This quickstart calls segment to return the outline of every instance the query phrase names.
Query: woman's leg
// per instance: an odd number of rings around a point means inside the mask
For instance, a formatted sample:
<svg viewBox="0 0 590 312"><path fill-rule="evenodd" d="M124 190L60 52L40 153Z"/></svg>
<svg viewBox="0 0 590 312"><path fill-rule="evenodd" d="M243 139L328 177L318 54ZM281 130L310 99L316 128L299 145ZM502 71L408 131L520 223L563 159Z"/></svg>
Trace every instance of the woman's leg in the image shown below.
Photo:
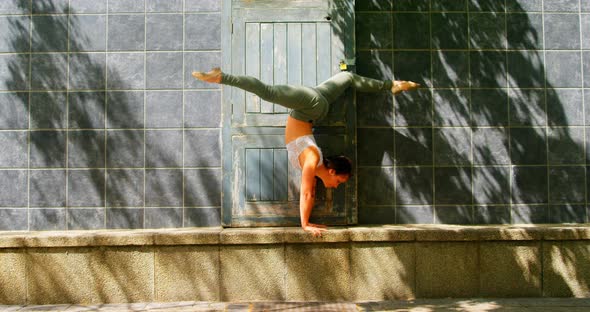
<svg viewBox="0 0 590 312"><path fill-rule="evenodd" d="M393 83L392 81L383 81L360 76L350 72L340 72L322 83L316 87L316 90L322 94L330 103L334 101L350 86L354 87L357 91L370 93L391 90Z"/></svg>

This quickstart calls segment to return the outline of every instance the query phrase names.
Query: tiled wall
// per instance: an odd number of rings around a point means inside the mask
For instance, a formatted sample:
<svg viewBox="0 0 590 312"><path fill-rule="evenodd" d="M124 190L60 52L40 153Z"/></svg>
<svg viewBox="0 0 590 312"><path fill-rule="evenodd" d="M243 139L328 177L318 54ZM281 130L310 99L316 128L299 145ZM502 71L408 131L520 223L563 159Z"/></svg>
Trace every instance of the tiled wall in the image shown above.
<svg viewBox="0 0 590 312"><path fill-rule="evenodd" d="M0 230L62 230L116 228L143 228L213 226L220 224L221 165L220 160L220 89L197 82L189 75L193 69L205 69L220 65L220 22L221 0L2 0L0 4L0 153Z"/></svg>
<svg viewBox="0 0 590 312"><path fill-rule="evenodd" d="M475 224L498 223L588 223L588 198L587 165L590 124L590 0L356 0L358 73L377 78L415 80L427 88L393 98L386 95L358 95L359 219L361 223L446 223Z"/></svg>

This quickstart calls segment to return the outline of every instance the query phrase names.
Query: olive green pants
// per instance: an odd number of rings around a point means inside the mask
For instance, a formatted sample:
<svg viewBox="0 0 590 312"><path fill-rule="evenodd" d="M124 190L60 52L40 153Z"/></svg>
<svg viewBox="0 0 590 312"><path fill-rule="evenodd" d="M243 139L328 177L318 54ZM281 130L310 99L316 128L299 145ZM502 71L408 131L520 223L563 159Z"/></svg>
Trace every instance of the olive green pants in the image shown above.
<svg viewBox="0 0 590 312"><path fill-rule="evenodd" d="M325 117L328 112L330 103L334 102L348 87L353 87L360 92L378 92L392 89L392 81L382 81L364 77L348 72L340 72L314 88L302 86L284 85L268 85L253 77L233 75L223 73L221 83L239 88L255 94L264 100L281 105L292 110L290 114L292 118L308 122L314 122L320 120Z"/></svg>

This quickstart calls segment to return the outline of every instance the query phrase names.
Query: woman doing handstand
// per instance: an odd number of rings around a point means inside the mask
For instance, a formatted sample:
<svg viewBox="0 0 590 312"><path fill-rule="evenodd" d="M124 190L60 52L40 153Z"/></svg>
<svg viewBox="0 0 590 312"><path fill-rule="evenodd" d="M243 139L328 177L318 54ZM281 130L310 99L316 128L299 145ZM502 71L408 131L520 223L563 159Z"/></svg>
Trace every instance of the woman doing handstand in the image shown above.
<svg viewBox="0 0 590 312"><path fill-rule="evenodd" d="M220 68L215 68L208 72L192 72L193 77L206 82L230 85L254 93L262 99L283 106L292 110L287 119L285 134L285 140L289 160L294 167L301 170L300 201L300 217L302 229L316 236L320 236L326 227L322 225L308 223L314 203L316 178L321 180L326 188L334 188L348 180L352 172L352 164L349 158L342 156L323 157L320 149L317 145L312 133L313 124L325 117L328 112L330 103L334 102L350 85L360 92L371 92L390 91L394 94L417 88L419 84L409 81L382 81L364 77L348 72L340 72L314 88L302 86L284 85L267 85L253 77L232 75L221 72Z"/></svg>

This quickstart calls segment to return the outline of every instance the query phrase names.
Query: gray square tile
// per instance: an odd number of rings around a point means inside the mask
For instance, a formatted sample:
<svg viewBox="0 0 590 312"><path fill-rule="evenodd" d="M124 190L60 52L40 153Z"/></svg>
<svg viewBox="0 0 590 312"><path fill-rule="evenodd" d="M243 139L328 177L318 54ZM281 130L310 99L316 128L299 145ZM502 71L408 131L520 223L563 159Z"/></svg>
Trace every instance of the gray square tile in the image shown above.
<svg viewBox="0 0 590 312"><path fill-rule="evenodd" d="M547 49L580 49L580 21L579 16L570 14L552 14L544 13L545 47Z"/></svg>
<svg viewBox="0 0 590 312"><path fill-rule="evenodd" d="M510 126L543 126L547 124L547 116L545 110L545 94L544 90L516 89L509 89L510 119Z"/></svg>
<svg viewBox="0 0 590 312"><path fill-rule="evenodd" d="M508 79L510 87L531 88L540 88L544 87L545 79L543 56L542 51L509 51L507 54L507 59Z"/></svg>
<svg viewBox="0 0 590 312"><path fill-rule="evenodd" d="M548 167L549 175L549 203L585 203L585 193L586 177L585 166L562 166L558 167Z"/></svg>
<svg viewBox="0 0 590 312"><path fill-rule="evenodd" d="M142 229L144 221L144 209L128 208L124 208L122 209L107 209L106 214L106 223L108 229Z"/></svg>
<svg viewBox="0 0 590 312"><path fill-rule="evenodd" d="M184 166L191 167L214 167L221 166L220 130L186 130L184 136Z"/></svg>
<svg viewBox="0 0 590 312"><path fill-rule="evenodd" d="M356 63L357 74L366 77L382 80L392 80L393 60L393 55L392 51L374 50L369 50L367 51L358 51ZM358 93L362 95L367 93Z"/></svg>
<svg viewBox="0 0 590 312"><path fill-rule="evenodd" d="M421 90L417 90L410 93L403 93L395 96L394 109L394 116L395 126L432 126L432 95L429 89L423 89ZM379 110L371 112L376 115L380 114ZM362 104L358 102L358 94L357 97L357 108ZM385 94L388 98L392 98L387 94ZM381 125L382 123L376 124Z"/></svg>
<svg viewBox="0 0 590 312"><path fill-rule="evenodd" d="M544 45L543 26L543 15L539 13L517 13L513 14L507 14L507 36L508 48L513 49L543 49Z"/></svg>
<svg viewBox="0 0 590 312"><path fill-rule="evenodd" d="M144 203L144 169L134 170L109 170L107 172L107 207L143 207Z"/></svg>
<svg viewBox="0 0 590 312"><path fill-rule="evenodd" d="M216 11L220 11L221 9L221 4L222 0L185 0L185 11L195 11L199 12L203 11L205 12Z"/></svg>
<svg viewBox="0 0 590 312"><path fill-rule="evenodd" d="M430 9L430 1L428 0L396 0L391 2L393 2L393 10L396 11L429 11ZM360 1L363 2L367 2L365 1ZM380 2L384 2L382 1L377 1ZM357 8L358 10L358 6L357 4Z"/></svg>
<svg viewBox="0 0 590 312"><path fill-rule="evenodd" d="M68 230L90 230L105 229L105 208L99 208L97 209L68 209L67 212L68 217L67 220L67 226Z"/></svg>
<svg viewBox="0 0 590 312"><path fill-rule="evenodd" d="M506 166L496 167L473 167L473 197L475 203L482 204L510 204L510 167Z"/></svg>
<svg viewBox="0 0 590 312"><path fill-rule="evenodd" d="M68 166L71 168L105 168L105 135L104 131L83 130L84 131L75 131L69 132L68 139Z"/></svg>
<svg viewBox="0 0 590 312"><path fill-rule="evenodd" d="M433 204L433 171L431 167L397 167L395 170L395 182L396 205L410 205Z"/></svg>
<svg viewBox="0 0 590 312"><path fill-rule="evenodd" d="M151 0L146 3L146 8L147 12L182 12L183 8L183 0Z"/></svg>
<svg viewBox="0 0 590 312"><path fill-rule="evenodd" d="M359 128L357 131L358 144L357 149L358 164L361 166L388 166L393 165L394 153L394 134L392 128Z"/></svg>
<svg viewBox="0 0 590 312"><path fill-rule="evenodd" d="M433 206L396 206L396 224L433 224L435 219Z"/></svg>
<svg viewBox="0 0 590 312"><path fill-rule="evenodd" d="M470 123L470 109L469 104L470 94L469 90L457 89L453 90L436 90L433 92L434 102L434 126L468 126Z"/></svg>
<svg viewBox="0 0 590 312"><path fill-rule="evenodd" d="M81 53L77 54L71 54L69 61L69 88L82 90L93 89L105 89L106 83L106 54L102 53Z"/></svg>
<svg viewBox="0 0 590 312"><path fill-rule="evenodd" d="M504 12L506 8L504 1L492 0L480 0L476 1L468 1L468 10L471 12Z"/></svg>
<svg viewBox="0 0 590 312"><path fill-rule="evenodd" d="M143 14L141 15L110 15L108 25L108 50L113 51L143 51L145 47L145 18Z"/></svg>
<svg viewBox="0 0 590 312"><path fill-rule="evenodd" d="M185 15L184 29L185 33L185 44L184 48L188 50L216 50L221 48L221 14L215 13L211 13L207 14L189 14Z"/></svg>
<svg viewBox="0 0 590 312"><path fill-rule="evenodd" d="M221 66L221 52L208 52L184 52L184 78L185 82L184 87L186 89L199 89L203 88L208 89L216 89L220 88L220 85L203 82L193 78L191 74L194 70L206 71L212 68Z"/></svg>
<svg viewBox="0 0 590 312"><path fill-rule="evenodd" d="M396 51L394 54L394 80L410 80L419 83L424 86L428 86L431 85L431 69L430 52L418 51Z"/></svg>
<svg viewBox="0 0 590 312"><path fill-rule="evenodd" d="M457 205L450 206L446 206L437 205L435 208L435 224L473 224L473 206L455 206Z"/></svg>
<svg viewBox="0 0 590 312"><path fill-rule="evenodd" d="M506 126L509 124L508 109L509 107L507 89L477 89L475 90L471 90L471 115L472 125L479 126Z"/></svg>
<svg viewBox="0 0 590 312"><path fill-rule="evenodd" d="M475 51L470 53L470 65L471 85L472 87L495 88L502 88L507 86L506 57L505 52L489 51Z"/></svg>
<svg viewBox="0 0 590 312"><path fill-rule="evenodd" d="M168 169L162 169L156 170L151 169L147 170L146 169L145 202L146 207L178 207L182 206L182 194L183 190L182 185L183 175L182 170Z"/></svg>
<svg viewBox="0 0 590 312"><path fill-rule="evenodd" d="M431 1L431 9L434 11L443 11L447 12L452 11L467 11L467 2L464 0L438 0L434 1Z"/></svg>
<svg viewBox="0 0 590 312"><path fill-rule="evenodd" d="M23 90L28 90L30 86L29 78L31 76L29 72L30 59L28 54L0 54L0 90L12 90L16 91Z"/></svg>
<svg viewBox="0 0 590 312"><path fill-rule="evenodd" d="M31 129L41 129L62 128L66 128L67 104L66 92L36 92L30 94L30 118L31 116L30 125Z"/></svg>
<svg viewBox="0 0 590 312"><path fill-rule="evenodd" d="M586 1L582 1L581 4L581 11L584 12L590 12L590 3Z"/></svg>
<svg viewBox="0 0 590 312"><path fill-rule="evenodd" d="M175 128L182 127L183 117L183 95L182 91L154 91L146 93L146 127L151 128Z"/></svg>
<svg viewBox="0 0 590 312"><path fill-rule="evenodd" d="M516 12L541 11L542 11L543 7L542 0L506 0L507 11Z"/></svg>
<svg viewBox="0 0 590 312"><path fill-rule="evenodd" d="M30 44L30 18L27 16L0 16L0 29L5 30L0 35L0 52L29 52Z"/></svg>
<svg viewBox="0 0 590 312"><path fill-rule="evenodd" d="M53 54L31 54L31 89L36 90L65 90L67 87L67 71L68 67L67 58L67 54L63 53L57 53Z"/></svg>
<svg viewBox="0 0 590 312"><path fill-rule="evenodd" d="M510 164L511 161L509 151L509 141L508 130L501 128L474 128L472 136L474 164L481 165Z"/></svg>
<svg viewBox="0 0 590 312"><path fill-rule="evenodd" d="M216 227L221 225L221 208L184 208L184 227Z"/></svg>
<svg viewBox="0 0 590 312"><path fill-rule="evenodd" d="M431 13L431 27L432 31L431 35L432 44L432 48L439 49L468 49L468 21L466 13Z"/></svg>
<svg viewBox="0 0 590 312"><path fill-rule="evenodd" d="M582 14L580 15L582 38L582 42L581 43L582 49L590 49L590 14Z"/></svg>
<svg viewBox="0 0 590 312"><path fill-rule="evenodd" d="M20 92L18 93L0 93L0 111L3 111L0 115L0 129L27 129L29 126L29 117L28 111L30 110L29 101L29 93Z"/></svg>
<svg viewBox="0 0 590 312"><path fill-rule="evenodd" d="M364 205L393 205L395 199L394 180L394 169L392 168L381 167L381 168L358 168L359 191L358 189L359 197L359 204Z"/></svg>
<svg viewBox="0 0 590 312"><path fill-rule="evenodd" d="M108 0L108 13L122 13L145 12L145 0Z"/></svg>
<svg viewBox="0 0 590 312"><path fill-rule="evenodd" d="M537 224L548 223L549 219L548 212L548 207L545 205L513 205L511 215L512 213L512 224Z"/></svg>
<svg viewBox="0 0 590 312"><path fill-rule="evenodd" d="M511 159L514 164L542 165L547 163L547 157L546 136L544 128L512 128L510 131L510 141Z"/></svg>
<svg viewBox="0 0 590 312"><path fill-rule="evenodd" d="M68 48L68 17L63 15L41 15L41 16L32 16L32 52L66 52Z"/></svg>
<svg viewBox="0 0 590 312"><path fill-rule="evenodd" d="M29 229L32 231L61 231L66 230L66 208L60 208L58 209L30 209L29 214L30 212Z"/></svg>
<svg viewBox="0 0 590 312"><path fill-rule="evenodd" d="M106 15L70 15L69 24L70 22L69 45L69 51L102 51L106 50L106 34L107 20Z"/></svg>
<svg viewBox="0 0 590 312"><path fill-rule="evenodd" d="M184 115L184 127L220 127L221 121L221 93L218 91L186 91L184 94L184 108L185 112Z"/></svg>
<svg viewBox="0 0 590 312"><path fill-rule="evenodd" d="M66 203L66 174L65 170L34 170L30 172L30 194L29 203L30 207L65 207Z"/></svg>
<svg viewBox="0 0 590 312"><path fill-rule="evenodd" d="M548 186L547 167L543 166L513 166L511 178L512 198L512 203L547 203L548 199Z"/></svg>
<svg viewBox="0 0 590 312"><path fill-rule="evenodd" d="M393 7L393 0L367 0L365 1L356 1L355 4L355 10L356 12L363 11L391 11Z"/></svg>
<svg viewBox="0 0 590 312"><path fill-rule="evenodd" d="M31 12L31 5L30 0L17 0L13 1L4 1L0 2L0 14L27 14Z"/></svg>
<svg viewBox="0 0 590 312"><path fill-rule="evenodd" d="M145 209L145 228L178 228L182 227L183 221L183 208L151 208L149 209Z"/></svg>
<svg viewBox="0 0 590 312"><path fill-rule="evenodd" d="M182 88L182 68L183 62L182 53L170 52L163 52L161 53L148 53L146 56L146 88L153 89L163 89L168 88L177 89ZM196 80L193 77L192 80Z"/></svg>
<svg viewBox="0 0 590 312"><path fill-rule="evenodd" d="M582 89L551 89L546 91L547 97L547 112L548 122L550 126L563 126L584 125L583 98L583 94Z"/></svg>
<svg viewBox="0 0 590 312"><path fill-rule="evenodd" d="M217 206L221 205L221 169L186 169L184 172L184 205L190 207Z"/></svg>
<svg viewBox="0 0 590 312"><path fill-rule="evenodd" d="M358 219L360 224L390 224L395 223L395 208L392 206L371 206L361 205L359 211Z"/></svg>
<svg viewBox="0 0 590 312"><path fill-rule="evenodd" d="M28 209L0 209L0 231L24 231L28 230Z"/></svg>
<svg viewBox="0 0 590 312"><path fill-rule="evenodd" d="M104 92L71 92L67 94L69 99L68 110L68 126L72 129L105 129L105 110L106 96Z"/></svg>
<svg viewBox="0 0 590 312"><path fill-rule="evenodd" d="M144 130L112 130L107 132L107 168L131 168L144 167Z"/></svg>
<svg viewBox="0 0 590 312"><path fill-rule="evenodd" d="M0 170L0 207L27 207L27 170Z"/></svg>
<svg viewBox="0 0 590 312"><path fill-rule="evenodd" d="M445 168L434 168L434 177L435 181L434 185L435 203L440 204L458 205L465 204L472 204L472 184L471 169L468 167L447 167Z"/></svg>
<svg viewBox="0 0 590 312"><path fill-rule="evenodd" d="M102 14L106 13L107 4L108 0L71 0L69 5L71 13L102 13Z"/></svg>
<svg viewBox="0 0 590 312"><path fill-rule="evenodd" d="M183 44L183 18L182 14L148 14L146 20L146 46L147 50L182 50Z"/></svg>
<svg viewBox="0 0 590 312"><path fill-rule="evenodd" d="M145 86L145 54L141 53L107 53L107 85L110 90L122 89L126 90L131 89L143 89Z"/></svg>
<svg viewBox="0 0 590 312"><path fill-rule="evenodd" d="M65 167L66 145L66 131L31 131L30 136L31 143L30 146L30 168Z"/></svg>
<svg viewBox="0 0 590 312"><path fill-rule="evenodd" d="M500 13L471 13L469 16L469 26L470 48L489 49L505 49L507 45L506 14Z"/></svg>
<svg viewBox="0 0 590 312"><path fill-rule="evenodd" d="M474 206L474 224L510 224L510 206L501 206L492 205L488 206Z"/></svg>
<svg viewBox="0 0 590 312"><path fill-rule="evenodd" d="M548 207L549 221L551 223L586 223L587 217L586 205L573 205L569 204L567 205L551 205Z"/></svg>
<svg viewBox="0 0 590 312"><path fill-rule="evenodd" d="M376 12L366 13L360 12L356 14L356 27L357 41L356 43L357 49L366 49L373 48L384 49L391 48L393 44L392 39L393 39L392 32L392 15L389 13Z"/></svg>
<svg viewBox="0 0 590 312"><path fill-rule="evenodd" d="M469 87L469 56L468 52L462 51L443 51L439 50L432 52L432 62L433 86L438 88L453 87Z"/></svg>
<svg viewBox="0 0 590 312"><path fill-rule="evenodd" d="M146 133L146 166L151 168L162 167L182 167L183 136L182 130L148 130Z"/></svg>
<svg viewBox="0 0 590 312"><path fill-rule="evenodd" d="M586 51L584 52L583 53L583 73L584 87L589 88L590 86L590 51Z"/></svg>
<svg viewBox="0 0 590 312"><path fill-rule="evenodd" d="M105 185L105 171L93 169L91 170L68 170L68 207L104 207Z"/></svg>
<svg viewBox="0 0 590 312"><path fill-rule="evenodd" d="M10 168L27 167L28 159L28 133L25 131L0 131L0 144L3 148L3 150L0 154L0 168Z"/></svg>
<svg viewBox="0 0 590 312"><path fill-rule="evenodd" d="M430 49L430 18L428 13L393 13L393 40L394 38L393 47L395 49ZM412 31L408 31L408 29L412 29Z"/></svg>
<svg viewBox="0 0 590 312"><path fill-rule="evenodd" d="M144 128L144 91L122 91L118 92L108 92L107 97L107 128Z"/></svg>
<svg viewBox="0 0 590 312"><path fill-rule="evenodd" d="M398 165L431 165L433 160L432 137L432 128L395 128L395 163Z"/></svg>
<svg viewBox="0 0 590 312"><path fill-rule="evenodd" d="M544 1L543 5L544 11L549 12L578 12L579 10L579 1L575 0L553 0L551 1Z"/></svg>
<svg viewBox="0 0 590 312"><path fill-rule="evenodd" d="M468 165L472 163L471 146L471 129L467 128L440 128L438 129L434 129L434 159L435 165Z"/></svg>
<svg viewBox="0 0 590 312"><path fill-rule="evenodd" d="M546 71L547 87L582 87L581 61L580 52L556 51L547 51L545 56L546 64Z"/></svg>
<svg viewBox="0 0 590 312"><path fill-rule="evenodd" d="M33 5L32 10L33 13L68 13L69 11L68 0L54 0L50 1L31 1Z"/></svg>
<svg viewBox="0 0 590 312"><path fill-rule="evenodd" d="M590 125L590 91L589 89L585 89L587 90L584 90L584 94L585 118L585 122L586 126Z"/></svg>
<svg viewBox="0 0 590 312"><path fill-rule="evenodd" d="M357 122L359 126L393 126L393 114L392 110L394 106L394 99L391 95L384 92L378 93L357 93L356 96L357 110ZM399 114L403 114L400 110Z"/></svg>

